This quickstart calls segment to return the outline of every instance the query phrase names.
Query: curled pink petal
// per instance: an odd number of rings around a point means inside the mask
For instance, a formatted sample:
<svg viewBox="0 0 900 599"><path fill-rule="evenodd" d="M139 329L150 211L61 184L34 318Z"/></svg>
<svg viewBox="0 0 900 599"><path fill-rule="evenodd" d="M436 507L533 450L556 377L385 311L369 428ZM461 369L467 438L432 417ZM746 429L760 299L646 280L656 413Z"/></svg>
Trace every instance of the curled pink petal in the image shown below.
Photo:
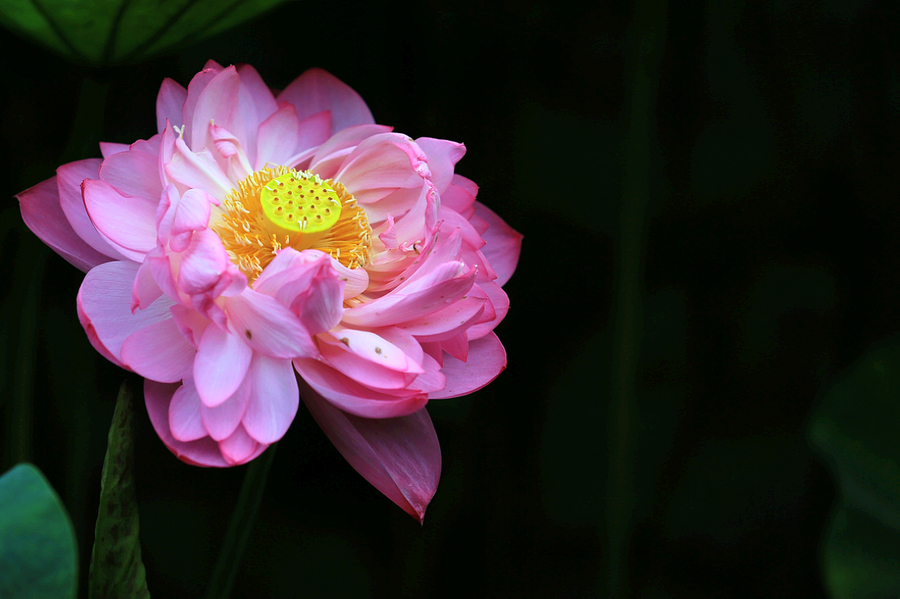
<svg viewBox="0 0 900 599"><path fill-rule="evenodd" d="M480 339L469 343L468 358L465 362L449 356L445 356L441 371L447 378L446 385L443 390L430 393L429 398L434 399L440 399L457 397L471 393L485 386L493 380L506 368L507 362L506 353L498 337L493 332Z"/></svg>

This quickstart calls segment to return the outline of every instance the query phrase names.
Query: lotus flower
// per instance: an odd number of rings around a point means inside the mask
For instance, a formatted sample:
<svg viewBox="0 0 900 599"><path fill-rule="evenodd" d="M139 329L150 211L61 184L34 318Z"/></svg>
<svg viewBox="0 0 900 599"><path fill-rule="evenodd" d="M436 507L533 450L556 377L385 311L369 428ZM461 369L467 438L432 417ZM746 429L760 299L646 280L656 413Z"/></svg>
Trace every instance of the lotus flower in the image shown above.
<svg viewBox="0 0 900 599"><path fill-rule="evenodd" d="M18 195L23 218L32 231L70 263L87 272L77 297L77 313L92 345L110 361L145 378L145 402L156 433L179 460L200 466L225 467L249 462L284 435L297 411L300 397L329 438L355 469L401 508L420 520L438 484L441 455L425 404L470 393L492 381L506 366L506 352L493 330L508 312L508 299L501 287L510 277L518 260L521 236L475 199L477 186L453 170L466 151L462 144L431 138L413 139L376 123L360 95L324 70L309 69L276 96L250 65L222 67L211 61L185 88L170 79L163 81L156 104L158 134L131 144L101 143L102 159L87 159L60 166L56 176Z"/></svg>

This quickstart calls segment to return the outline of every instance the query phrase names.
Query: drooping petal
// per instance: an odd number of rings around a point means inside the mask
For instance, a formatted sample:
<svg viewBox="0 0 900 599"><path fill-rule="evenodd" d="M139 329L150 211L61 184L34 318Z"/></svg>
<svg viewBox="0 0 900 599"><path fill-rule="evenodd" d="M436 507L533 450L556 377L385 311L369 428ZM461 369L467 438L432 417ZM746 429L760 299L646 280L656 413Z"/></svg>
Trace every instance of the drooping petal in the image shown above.
<svg viewBox="0 0 900 599"><path fill-rule="evenodd" d="M421 522L427 507L437 488L441 470L440 448L432 422L426 410L422 409L410 415L395 418L371 419L356 417L335 407L305 384L302 393L304 402L316 421L341 454L364 478L405 511Z"/></svg>
<svg viewBox="0 0 900 599"><path fill-rule="evenodd" d="M144 394L145 402L152 425L160 438L170 451L183 462L197 466L216 467L225 467L230 466L222 456L217 443L210 438L206 437L192 442L182 442L175 439L169 427L169 406L175 392L180 386L176 384L164 384L145 379L144 384Z"/></svg>
<svg viewBox="0 0 900 599"><path fill-rule="evenodd" d="M350 87L323 69L314 68L306 71L281 92L276 99L280 102L288 102L294 105L300 120L325 110L330 110L332 114L332 127L331 132L335 133L351 126L375 123L372 115L362 98Z"/></svg>
<svg viewBox="0 0 900 599"><path fill-rule="evenodd" d="M122 362L130 369L146 378L166 383L172 383L180 381L191 373L193 361L196 351L185 339L174 320L171 318L156 322L131 334L124 342L121 351Z"/></svg>
<svg viewBox="0 0 900 599"><path fill-rule="evenodd" d="M258 449L261 444L251 437L243 427L239 425L231 435L218 444L223 456L230 465L237 465L245 463L257 455Z"/></svg>
<svg viewBox="0 0 900 599"><path fill-rule="evenodd" d="M16 195L20 204L20 210L25 224L46 244L70 263L85 272L97 265L110 260L109 257L98 252L79 237L65 216L60 206L57 183L55 176Z"/></svg>
<svg viewBox="0 0 900 599"><path fill-rule="evenodd" d="M242 419L243 426L252 438L261 443L270 444L280 439L285 433L296 415L299 403L298 388L295 374L290 360L272 358L256 352L250 368L251 388L246 410Z"/></svg>
<svg viewBox="0 0 900 599"><path fill-rule="evenodd" d="M443 390L430 393L429 399L440 399L457 397L471 393L485 386L497 377L506 367L507 362L506 351L496 334L492 332L482 338L469 343L468 359L464 362L450 356L444 356L441 372L447 377L446 385Z"/></svg>
<svg viewBox="0 0 900 599"><path fill-rule="evenodd" d="M203 403L209 407L214 407L224 402L235 393L247 374L253 351L238 336L215 325L206 326L201 338L193 367L194 380Z"/></svg>
<svg viewBox="0 0 900 599"><path fill-rule="evenodd" d="M116 143L112 142L101 142L99 144L101 150L101 154L104 159L118 153L128 151L129 149L129 144Z"/></svg>

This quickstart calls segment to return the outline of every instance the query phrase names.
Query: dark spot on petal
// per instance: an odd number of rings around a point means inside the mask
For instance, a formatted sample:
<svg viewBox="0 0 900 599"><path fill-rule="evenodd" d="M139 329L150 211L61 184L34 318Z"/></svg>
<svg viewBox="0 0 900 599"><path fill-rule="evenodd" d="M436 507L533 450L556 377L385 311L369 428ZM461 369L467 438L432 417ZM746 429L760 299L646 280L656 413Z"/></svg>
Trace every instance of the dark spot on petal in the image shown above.
<svg viewBox="0 0 900 599"><path fill-rule="evenodd" d="M245 336L246 336L248 340L252 340L252 332L248 329L246 329L245 332Z"/></svg>
<svg viewBox="0 0 900 599"><path fill-rule="evenodd" d="M380 355L381 353L382 355L382 349L379 347L375 347L375 353Z"/></svg>
<svg viewBox="0 0 900 599"><path fill-rule="evenodd" d="M346 337L344 337L340 339L341 343L342 343L349 347L349 339Z"/></svg>

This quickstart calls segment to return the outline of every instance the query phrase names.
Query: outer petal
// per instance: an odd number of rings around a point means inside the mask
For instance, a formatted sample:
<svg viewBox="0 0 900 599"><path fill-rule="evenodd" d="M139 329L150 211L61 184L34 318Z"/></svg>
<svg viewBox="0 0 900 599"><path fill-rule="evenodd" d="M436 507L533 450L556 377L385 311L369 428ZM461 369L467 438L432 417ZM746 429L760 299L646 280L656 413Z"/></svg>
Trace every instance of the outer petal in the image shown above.
<svg viewBox="0 0 900 599"><path fill-rule="evenodd" d="M185 339L174 320L170 318L152 324L133 333L125 340L121 350L122 361L127 367L144 377L161 382L171 383L178 382L190 374L196 350Z"/></svg>
<svg viewBox="0 0 900 599"><path fill-rule="evenodd" d="M158 131L160 134L165 130L167 118L174 126L182 126L183 108L187 96L187 90L172 79L167 78L163 82L159 91L156 104L156 111Z"/></svg>
<svg viewBox="0 0 900 599"><path fill-rule="evenodd" d="M223 330L215 325L208 325L201 338L193 368L194 379L203 403L209 407L214 407L224 402L234 394L244 379L249 367L253 351L236 335Z"/></svg>
<svg viewBox="0 0 900 599"><path fill-rule="evenodd" d="M260 444L247 433L243 426L239 425L229 437L218 444L223 456L230 465L239 465L247 462L260 453L258 450L261 446L265 449L266 445Z"/></svg>
<svg viewBox="0 0 900 599"><path fill-rule="evenodd" d="M203 425L200 412L201 402L196 389L191 381L187 381L175 391L169 406L169 427L174 438L180 441L187 442L194 441L207 436L207 432Z"/></svg>
<svg viewBox="0 0 900 599"><path fill-rule="evenodd" d="M222 456L217 443L208 437L190 442L182 442L175 439L169 427L169 407L173 395L180 385L159 383L149 380L144 381L144 396L149 415L154 428L162 441L174 455L186 463L198 466L217 467L226 467L230 465Z"/></svg>
<svg viewBox="0 0 900 599"><path fill-rule="evenodd" d="M217 441L221 441L232 435L240 424L247 407L251 389L251 376L245 376L244 380L235 393L224 402L216 407L209 407L201 403L200 411L204 427L212 438Z"/></svg>
<svg viewBox="0 0 900 599"><path fill-rule="evenodd" d="M425 408L404 417L384 419L369 419L356 417L337 409L304 384L302 393L304 401L316 421L341 454L364 478L405 511L421 522L427 507L437 488L441 469L441 457L439 443L431 420Z"/></svg>
<svg viewBox="0 0 900 599"><path fill-rule="evenodd" d="M57 170L57 180L59 191L59 203L65 215L72 227L80 238L97 251L114 259L123 259L122 254L112 247L106 239L98 232L88 216L83 200L82 183L85 179L97 179L99 175L99 168L102 161L98 159L87 159L62 165Z"/></svg>
<svg viewBox="0 0 900 599"><path fill-rule="evenodd" d="M465 155L466 149L463 144L446 140L424 137L416 140L417 145L426 152L429 167L432 173L432 181L439 192L443 193L451 183L454 173L454 165Z"/></svg>
<svg viewBox="0 0 900 599"><path fill-rule="evenodd" d="M465 363L450 356L444 356L441 372L447 377L446 385L443 390L430 393L429 399L441 399L462 396L473 392L484 387L493 380L506 368L507 360L505 349L496 334L492 332L484 337L469 343L468 359Z"/></svg>
<svg viewBox="0 0 900 599"><path fill-rule="evenodd" d="M351 126L363 124L373 124L374 120L370 111L358 93L337 78L322 69L314 68L302 74L278 95L277 100L289 102L295 106L298 118L302 120L324 110L330 110L332 114L332 134Z"/></svg>
<svg viewBox="0 0 900 599"><path fill-rule="evenodd" d="M95 227L121 254L140 263L146 254L156 246L156 206L158 198L154 202L148 199L122 195L109 184L101 180L86 179L82 184L85 207Z"/></svg>
<svg viewBox="0 0 900 599"><path fill-rule="evenodd" d="M249 375L251 379L251 389L247 407L242 419L243 427L252 438L261 443L270 444L280 439L285 433L296 415L299 402L297 381L290 360L271 358L256 352L253 357Z"/></svg>
<svg viewBox="0 0 900 599"><path fill-rule="evenodd" d="M96 251L77 235L61 209L56 179L53 177L17 195L23 219L27 226L45 243L70 263L85 272L97 265L109 260L110 258Z"/></svg>
<svg viewBox="0 0 900 599"><path fill-rule="evenodd" d="M257 153L255 169L260 169L268 163L277 164L286 164L290 157L294 155L299 142L300 130L300 122L296 114L295 108L290 104L283 104L277 111L266 119L259 127L257 141Z"/></svg>
<svg viewBox="0 0 900 599"><path fill-rule="evenodd" d="M133 283L139 268L137 263L117 261L98 265L86 275L78 294L77 303L83 317L82 323L86 329L90 326L96 334L98 341L121 363L121 349L126 339L133 333L154 323L171 318L170 306L174 303L166 296L162 296L145 309L132 314L131 307Z"/></svg>
<svg viewBox="0 0 900 599"><path fill-rule="evenodd" d="M155 204L158 200L162 191L158 167L158 156L139 150L133 149L129 151L117 153L104 160L99 170L100 179L110 184L123 194L142 198Z"/></svg>
<svg viewBox="0 0 900 599"><path fill-rule="evenodd" d="M489 261L491 266L497 273L496 283L502 286L510 279L517 265L521 250L521 245L523 236L508 225L495 213L479 202L475 202L476 210L476 215L488 222L490 226L482 236L486 243L481 251Z"/></svg>

